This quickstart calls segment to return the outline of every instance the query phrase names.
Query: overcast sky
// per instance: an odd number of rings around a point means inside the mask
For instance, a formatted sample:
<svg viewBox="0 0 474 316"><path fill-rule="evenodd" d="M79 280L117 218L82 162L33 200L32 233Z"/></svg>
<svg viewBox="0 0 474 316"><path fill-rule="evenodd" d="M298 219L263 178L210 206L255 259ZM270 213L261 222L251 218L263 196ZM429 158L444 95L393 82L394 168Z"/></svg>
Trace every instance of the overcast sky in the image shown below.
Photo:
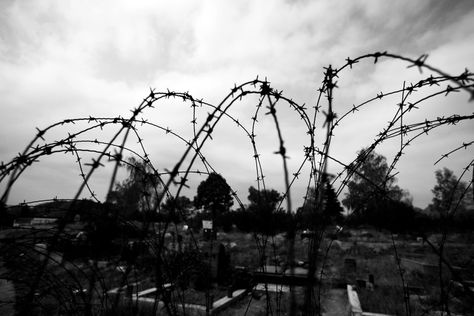
<svg viewBox="0 0 474 316"><path fill-rule="evenodd" d="M195 97L216 104L237 84L259 77L268 79L274 87L300 104L314 105L323 76L323 67L343 65L346 58L379 51L388 51L416 59L423 54L430 54L426 62L452 74L461 74L465 68L474 69L474 1L235 1L24 1L2 0L0 4L0 91L1 95L0 160L6 162L22 151L37 130L66 118L97 116L109 117L126 116L148 95L150 87L158 90L188 91ZM473 139L474 122L464 122L458 126L440 129L410 147L397 168L398 184L412 194L415 205L424 208L431 202L435 170L447 166L459 175L474 156L472 148L458 152L435 166L434 162L443 154ZM371 60L356 65L340 77L333 104L338 115L380 92L400 89L405 81L414 83L430 74L426 71L422 74L405 63L383 60L375 65ZM234 125L228 121L220 124L215 138L203 149L210 161L245 201L249 185L256 185L252 150L247 139L238 133ZM42 160L23 175L11 195L9 203L55 197L70 198L77 187L79 173L73 159L63 156ZM394 113L398 99L375 103L346 121L336 130L331 154L347 164L354 158L356 151L370 144ZM281 160L272 153L279 148L273 124L261 122L261 134L257 137L269 187L282 190ZM190 140L191 107L171 102L146 113L143 117L184 134ZM444 115L473 113L473 103L468 102L469 94L459 93L453 97L426 102L413 116L413 122ZM161 133L143 130L144 138L153 161L159 170L170 169L183 149L174 145ZM284 136L289 148L290 167L295 168L301 162L305 133L298 116L283 115ZM254 114L255 99L239 103L231 113L243 121ZM94 190L102 200L107 188L107 174L97 174ZM400 141L385 144L378 150L392 160ZM303 180L294 187L293 195L298 207L306 184ZM332 163L329 170L337 173L339 167ZM91 140L105 135L89 135ZM196 184L204 178L198 178L189 183ZM186 194L193 196L195 188ZM201 109L204 116L209 109Z"/></svg>

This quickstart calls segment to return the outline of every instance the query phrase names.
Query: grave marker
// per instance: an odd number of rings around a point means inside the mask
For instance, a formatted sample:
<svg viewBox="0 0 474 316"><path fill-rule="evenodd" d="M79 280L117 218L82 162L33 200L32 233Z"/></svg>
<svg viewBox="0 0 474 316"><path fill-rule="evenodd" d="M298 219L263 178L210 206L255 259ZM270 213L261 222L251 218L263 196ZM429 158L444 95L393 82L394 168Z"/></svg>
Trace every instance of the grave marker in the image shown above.
<svg viewBox="0 0 474 316"><path fill-rule="evenodd" d="M356 275L357 269L356 260L353 258L346 258L344 261L344 275L346 279L347 283L349 283L354 284L356 280Z"/></svg>
<svg viewBox="0 0 474 316"><path fill-rule="evenodd" d="M374 280L374 276L373 274L369 274L369 279L367 288L371 291L375 290L374 289L375 284Z"/></svg>

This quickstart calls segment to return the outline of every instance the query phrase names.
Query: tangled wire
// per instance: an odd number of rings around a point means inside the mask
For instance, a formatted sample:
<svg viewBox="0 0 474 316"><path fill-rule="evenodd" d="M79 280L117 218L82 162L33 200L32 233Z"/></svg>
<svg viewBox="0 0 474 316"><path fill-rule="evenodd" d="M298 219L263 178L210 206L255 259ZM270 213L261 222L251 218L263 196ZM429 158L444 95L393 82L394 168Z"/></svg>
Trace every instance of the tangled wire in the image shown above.
<svg viewBox="0 0 474 316"><path fill-rule="evenodd" d="M267 145L256 136L260 126L272 123L278 144L275 153L281 158L284 189L280 204L290 214L294 213L293 187L303 182L307 192L312 187L318 192L322 190L330 162L338 170L331 179L338 195L342 194L351 180L365 161L381 144L391 140L400 140L383 184L372 184L379 190L396 175L395 169L408 147L421 141L435 129L472 122L474 113L463 114L455 112L448 116L434 118L416 117L417 110L438 99L452 97L456 92L468 93L470 99L474 98L474 75L467 70L458 75L449 75L426 63L427 55L414 59L386 52L376 52L345 61L340 68L327 67L320 87L317 92L315 106L300 105L272 86L268 80L259 78L234 86L218 104L209 103L184 92L152 90L128 117L85 117L61 120L45 128L37 128L37 133L23 151L9 161L0 165L2 217L15 207L25 207L59 200L50 196L40 201L26 201L18 205L8 205L10 193L28 169L47 157L72 155L81 180L58 221L48 229L38 230L24 229L2 235L1 246L4 265L3 278L11 280L14 284L16 295L15 309L22 315L45 313L99 315L110 313L139 313L138 301L131 298L143 290L135 283L145 272L153 276L155 294L149 304L150 313L162 310L169 314L184 314L189 307L177 292L170 293L168 287L171 278L183 277L203 254L202 248L193 236L186 256L178 256L168 248L171 232L177 232L177 223L167 216L158 226L148 219L137 222L128 221L117 214L110 200L124 165L141 176L140 209L143 214L163 213L162 204L167 199L178 199L199 177L220 172L205 153L213 138L218 138L221 126L231 126L247 139L258 191L265 191L268 186L262 150ZM404 83L395 90L379 93L362 102L340 107L344 112L335 113L335 98L340 78L363 62L377 63L382 60L389 60L430 73L418 82ZM92 249L97 245L84 245L86 261L57 257L57 249L64 249L64 245L78 244L80 238L71 233L75 215L84 207L93 209L96 232L106 231L107 222L115 217L135 233L122 242L121 255L110 260L105 268ZM330 154L333 138L339 127L352 117L357 117L359 111L377 103L394 105L392 118L358 156L348 163ZM171 129L168 125L152 121L154 110L158 113L167 104L182 106L176 102L181 100L189 114L190 135ZM308 278L313 278L319 264L326 261L332 243L324 244L324 229L312 236L307 249L309 264ZM297 141L302 141L303 149L300 153L291 152L292 163L290 168L288 144L297 140L285 137L286 113L292 113L303 134ZM310 285L305 293L304 314L320 313L320 292ZM291 226L286 235L288 243L287 260L293 273L295 268L295 227ZM473 141L454 143L436 163L472 146ZM150 143L163 141L167 149L155 156L144 136L154 139ZM297 314L295 290L291 285L287 313L292 316ZM255 238L262 259L268 255L265 246L271 236L261 236ZM156 162L169 151L181 151L171 165ZM443 245L431 245L440 261L454 271L445 258ZM252 113L242 113L234 110L239 103L256 104ZM241 209L246 208L236 189L231 186L234 199ZM458 179L466 178L474 163L471 159ZM146 258L137 254L140 242L148 248ZM400 262L398 266L404 290L408 289ZM98 182L101 186L106 198L101 200L96 192ZM409 297L405 294L406 313L411 314ZM284 313L267 305L267 314ZM63 130L68 131L66 136L49 141ZM93 206L85 206L84 197L94 201ZM466 289L470 289L459 275L457 279ZM317 208L323 204L321 197L317 202ZM394 241L394 252L398 260L397 248ZM102 181L108 173L108 184ZM174 212L183 212L179 207Z"/></svg>

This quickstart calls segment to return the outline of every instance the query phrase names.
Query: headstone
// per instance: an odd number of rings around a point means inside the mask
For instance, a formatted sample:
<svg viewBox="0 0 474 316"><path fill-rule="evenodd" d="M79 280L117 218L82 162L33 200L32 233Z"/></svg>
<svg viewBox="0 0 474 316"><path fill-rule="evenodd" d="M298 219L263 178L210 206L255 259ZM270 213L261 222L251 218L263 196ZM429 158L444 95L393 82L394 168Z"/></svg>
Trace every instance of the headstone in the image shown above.
<svg viewBox="0 0 474 316"><path fill-rule="evenodd" d="M211 220L202 220L203 236L206 240L216 239L217 236L216 232L213 228L213 221Z"/></svg>
<svg viewBox="0 0 474 316"><path fill-rule="evenodd" d="M373 274L369 274L369 280L367 286L368 289L372 291L374 290L375 283L374 280L374 276Z"/></svg>
<svg viewBox="0 0 474 316"><path fill-rule="evenodd" d="M223 244L220 244L218 249L217 264L217 278L219 283L223 283L224 282L228 279L229 263L230 259Z"/></svg>
<svg viewBox="0 0 474 316"><path fill-rule="evenodd" d="M369 282L373 284L374 284L374 275L373 274L369 274Z"/></svg>
<svg viewBox="0 0 474 316"><path fill-rule="evenodd" d="M356 260L353 258L346 258L344 261L344 274L346 281L347 282L353 284L356 280L356 272L357 267L356 264Z"/></svg>
<svg viewBox="0 0 474 316"><path fill-rule="evenodd" d="M213 222L210 220L204 220L203 219L202 224L203 229L208 229L212 230L213 228Z"/></svg>

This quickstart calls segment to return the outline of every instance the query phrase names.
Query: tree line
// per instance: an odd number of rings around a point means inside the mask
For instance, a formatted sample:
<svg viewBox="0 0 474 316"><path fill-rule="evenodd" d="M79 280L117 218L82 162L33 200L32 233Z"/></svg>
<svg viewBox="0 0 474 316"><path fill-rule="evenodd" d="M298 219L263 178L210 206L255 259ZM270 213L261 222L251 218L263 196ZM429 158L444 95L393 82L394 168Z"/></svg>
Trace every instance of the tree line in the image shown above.
<svg viewBox="0 0 474 316"><path fill-rule="evenodd" d="M433 194L432 203L424 210L414 207L409 192L398 186L396 177L389 176L389 168L386 157L368 149L361 149L356 160L360 162L347 186L347 191L340 202L332 184L330 175L322 175L321 188L310 187L303 203L294 214L289 214L280 206L284 195L273 189L258 190L252 186L248 189L248 205L233 209L234 201L231 188L221 174L211 173L198 185L196 195L192 200L185 196L165 198L161 205L154 205L161 195L157 179L153 180L153 173L148 173L145 165L135 160L130 161L128 179L117 185L108 200L122 211L129 218L159 221L185 222L195 229L200 228L201 220L212 220L215 226L227 231L235 227L241 230L270 234L287 231L291 224L296 229L316 229L335 224L356 225L364 224L396 231L407 231L436 226L435 222L441 219L461 228L474 222L474 211L471 185L457 179L453 171L446 168L435 172L436 184L432 190Z"/></svg>
<svg viewBox="0 0 474 316"><path fill-rule="evenodd" d="M294 214L289 214L280 206L284 195L273 189L258 190L251 185L248 190L248 205L232 209L234 202L231 188L221 174L210 173L206 179L200 183L193 199L185 196L163 198L159 179L143 162L130 158L127 165L128 177L116 185L109 195L99 217L85 214L85 217L103 218L105 223L117 218L142 221L184 223L197 230L201 228L202 220L212 220L215 227L228 231L235 227L242 231L272 234L286 231L290 228L299 229L318 229L331 225L369 225L394 231L410 231L422 229L436 229L440 222L458 228L470 228L474 222L474 204L472 183L467 183L458 179L450 169L446 168L435 171L436 183L432 190L433 196L431 204L424 210L414 207L409 192L397 186L397 178L388 176L389 168L386 157L368 149L360 149L356 161L360 161L351 179L347 184L347 190L340 202L332 184L331 175L322 175L321 188L310 187L303 203ZM45 207L37 206L34 210L26 205L22 205L4 212L1 225L10 226L15 218L33 216Z"/></svg>

